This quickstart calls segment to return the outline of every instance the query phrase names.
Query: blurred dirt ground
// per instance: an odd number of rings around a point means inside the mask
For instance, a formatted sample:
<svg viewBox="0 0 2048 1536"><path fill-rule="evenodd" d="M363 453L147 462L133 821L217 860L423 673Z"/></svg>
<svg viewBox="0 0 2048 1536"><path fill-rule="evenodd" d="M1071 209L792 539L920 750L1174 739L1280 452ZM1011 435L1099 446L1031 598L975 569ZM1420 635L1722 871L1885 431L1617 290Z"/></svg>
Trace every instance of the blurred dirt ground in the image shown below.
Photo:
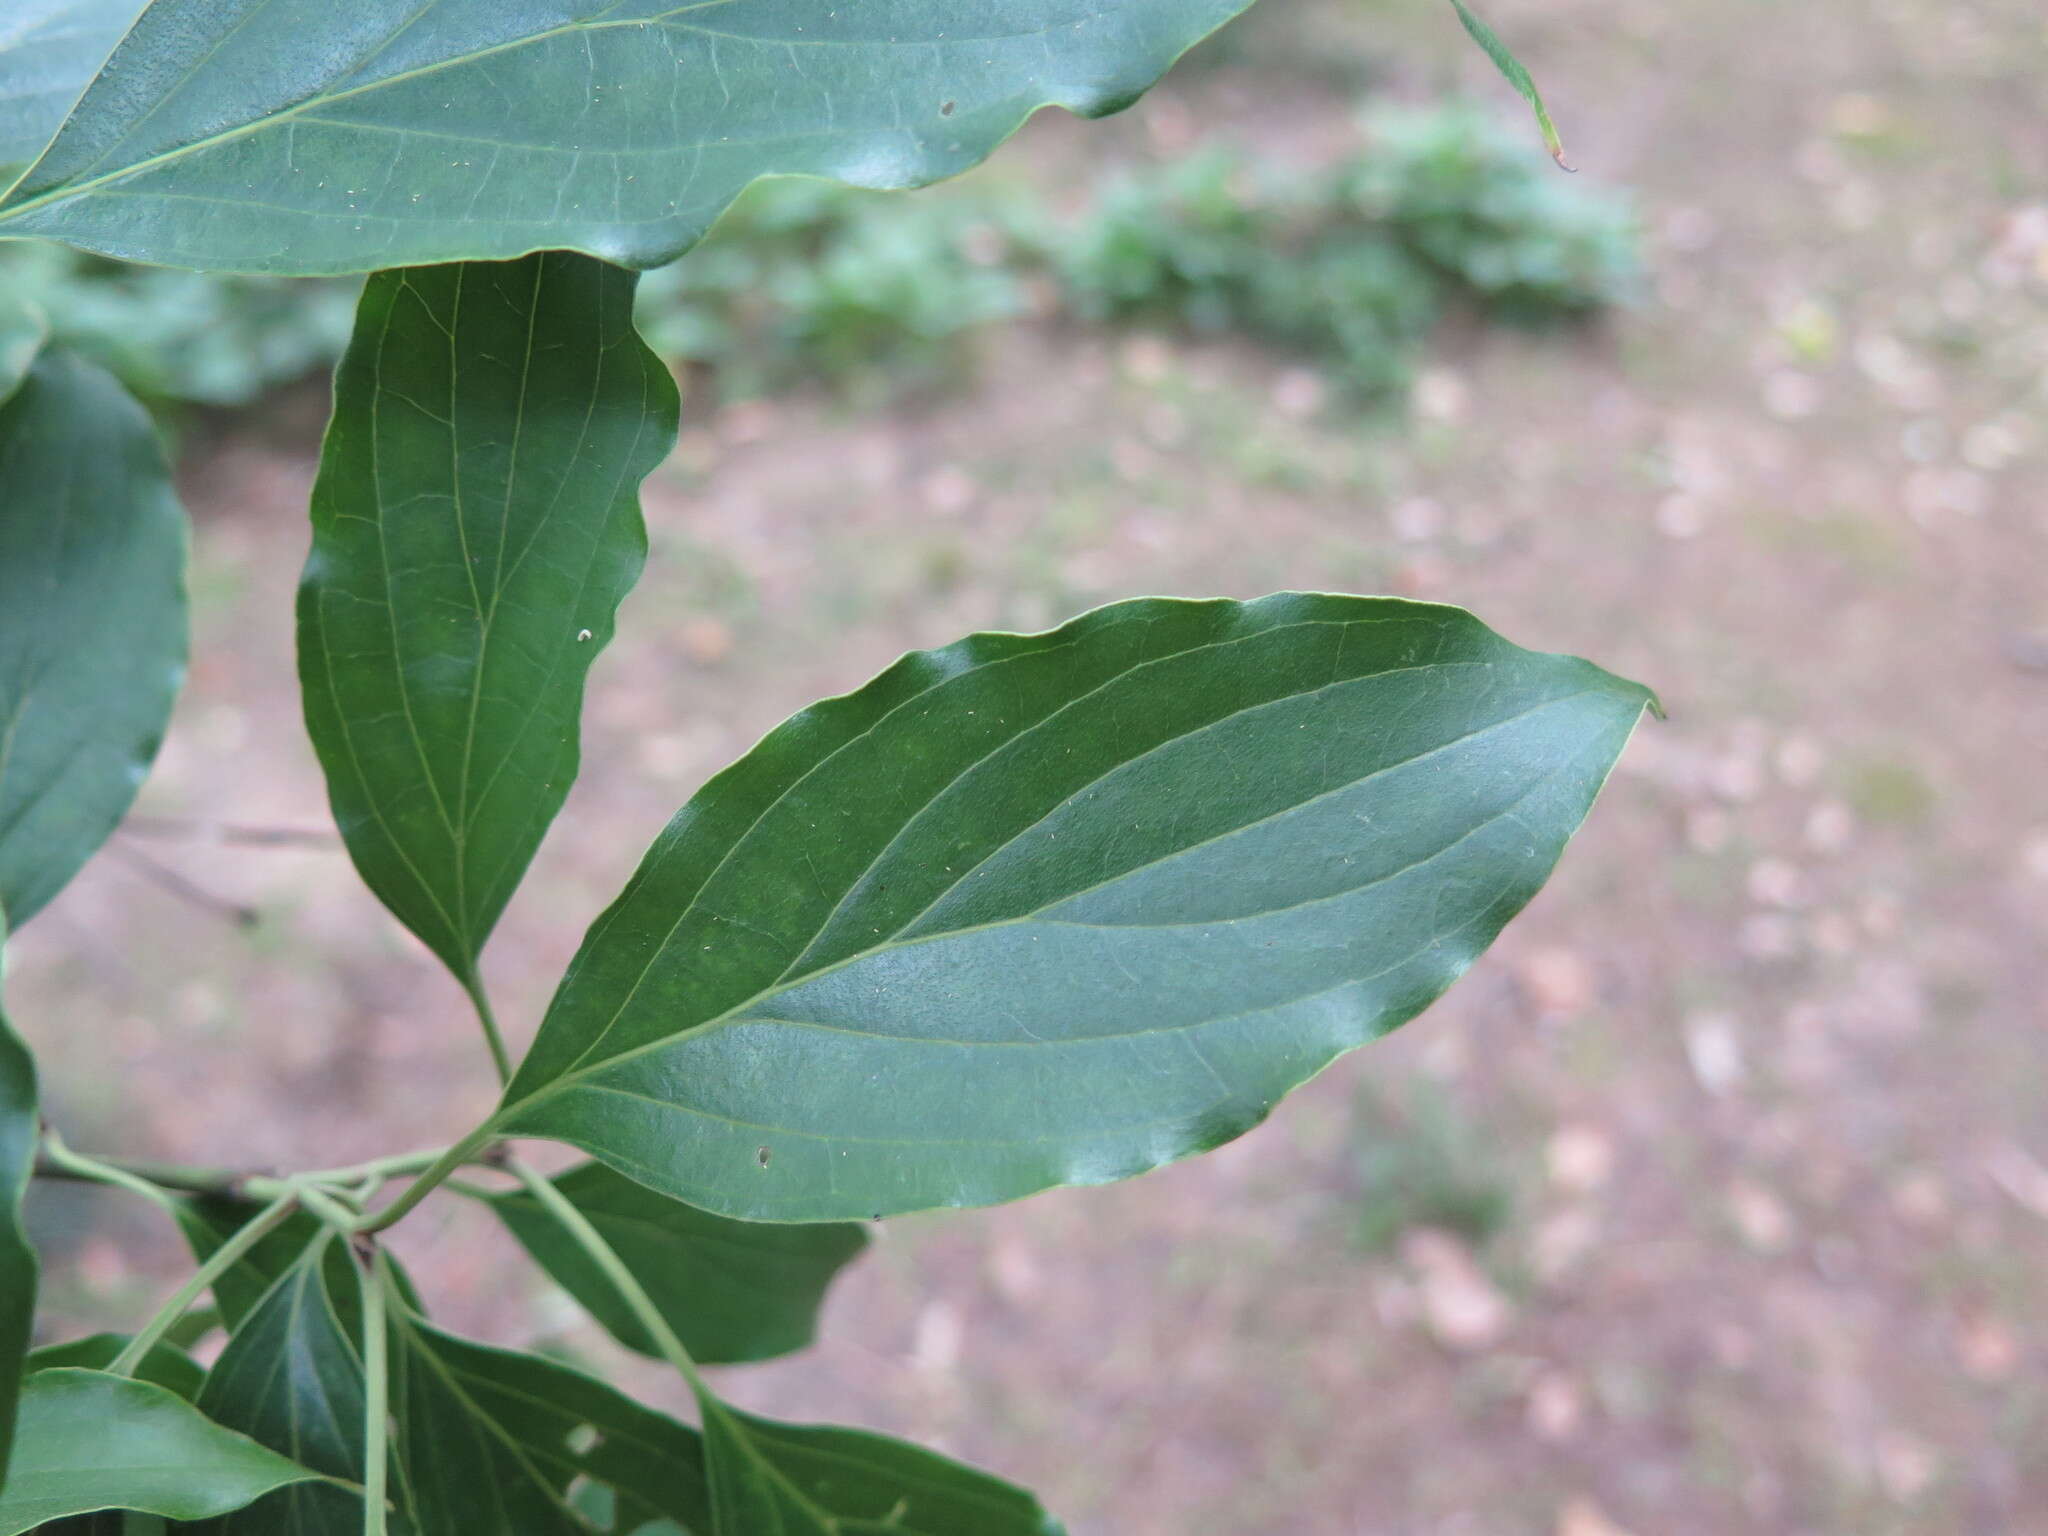
<svg viewBox="0 0 2048 1536"><path fill-rule="evenodd" d="M897 1221L831 1300L820 1349L725 1379L744 1405L922 1436L1036 1487L1079 1536L2048 1532L2048 241L2048 18L2037 2L1494 0L1490 17L1540 74L1585 175L1636 190L1649 228L1655 297L1588 336L1446 335L1403 423L1362 422L1298 362L1168 337L1023 328L991 338L976 393L881 420L802 397L697 414L647 494L654 559L593 682L582 781L486 958L500 1013L523 1039L583 929L694 785L803 702L856 685L900 651L981 627L1036 627L1137 592L1250 595L1284 586L1400 592L1468 604L1519 643L1582 653L1659 688L1672 718L1645 728L1553 885L1449 999L1393 1040L1343 1061L1225 1152L1115 1188L1055 1194L996 1211ZM8 994L75 1145L198 1162L318 1166L452 1138L491 1105L491 1076L453 984L377 909L338 854L127 837L18 942ZM296 716L289 623L320 404L298 399L211 436L187 456L199 629L190 690L141 809L152 815L319 826L324 798ZM1043 119L1006 153L1027 169L1172 154L1211 131L1310 156L1340 137L1361 86L1424 99L1456 85L1513 109L1437 4L1268 3L1128 116L1100 126ZM398 1239L440 1316L482 1337L619 1360L470 1213L436 1206ZM81 1328L130 1318L172 1286L179 1253L149 1212L62 1190L37 1200L58 1316ZM144 859L262 914L248 932L168 893Z"/></svg>

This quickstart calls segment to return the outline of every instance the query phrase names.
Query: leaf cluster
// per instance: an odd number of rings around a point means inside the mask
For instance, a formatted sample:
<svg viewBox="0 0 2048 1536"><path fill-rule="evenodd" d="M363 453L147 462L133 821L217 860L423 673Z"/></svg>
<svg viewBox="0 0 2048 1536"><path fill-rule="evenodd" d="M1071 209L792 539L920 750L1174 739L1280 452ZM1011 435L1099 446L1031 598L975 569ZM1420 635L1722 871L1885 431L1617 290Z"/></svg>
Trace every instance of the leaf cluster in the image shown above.
<svg viewBox="0 0 2048 1536"><path fill-rule="evenodd" d="M0 235L58 239L103 256L282 277L369 270L336 379L296 616L304 718L354 870L470 997L503 1097L454 1143L288 1175L138 1164L77 1151L41 1117L34 1057L0 1017L0 1536L172 1527L213 1536L675 1536L1055 1536L1060 1527L1025 1490L925 1449L850 1428L771 1423L729 1405L700 1367L770 1358L808 1343L823 1294L883 1217L1126 1177L1243 1134L1309 1075L1428 1007L1537 891L1579 826L1651 697L1583 660L1519 649L1457 608L1324 593L1116 603L1043 634L972 634L797 713L685 803L586 937L521 1056L497 1024L483 963L487 942L578 773L584 687L648 554L638 488L675 442L678 390L635 326L635 268L675 257L755 178L825 174L873 186L929 181L981 159L1037 105L1113 111L1237 7L1236 0L1132 0L1110 13L1016 0L997 31L965 0L829 10L785 0L688 7L309 6L294 0L30 0L0 64L0 161L33 160L0 200ZM161 738L184 667L186 522L149 417L110 373L13 299L0 302L0 938L36 917L125 815ZM431 1197L475 1201L622 1346L664 1361L690 1392L694 1422L656 1411L569 1364L445 1331L382 1236ZM190 1278L133 1332L33 1346L39 1259L21 1205L31 1177L117 1187L176 1224L194 1254ZM547 1177L520 1150L531 1139L582 1149L590 1159ZM226 1335L205 1368L184 1349L217 1329Z"/></svg>

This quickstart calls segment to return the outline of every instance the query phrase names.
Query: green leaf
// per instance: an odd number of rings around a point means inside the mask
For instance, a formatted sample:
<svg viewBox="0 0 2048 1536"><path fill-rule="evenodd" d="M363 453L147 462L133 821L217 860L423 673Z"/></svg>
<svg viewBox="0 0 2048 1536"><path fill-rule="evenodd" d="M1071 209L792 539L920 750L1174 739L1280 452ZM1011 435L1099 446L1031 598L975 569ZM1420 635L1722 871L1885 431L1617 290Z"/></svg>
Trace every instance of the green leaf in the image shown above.
<svg viewBox="0 0 2048 1536"><path fill-rule="evenodd" d="M0 188L11 182L39 154L141 8L142 0L8 0L6 15L0 18Z"/></svg>
<svg viewBox="0 0 2048 1536"><path fill-rule="evenodd" d="M1025 1490L919 1446L850 1428L784 1425L742 1413L700 1393L705 1458L712 1498L711 1536L865 1536L866 1532L919 1536L1062 1536L1063 1530Z"/></svg>
<svg viewBox="0 0 2048 1536"><path fill-rule="evenodd" d="M1532 76L1492 29L1462 0L1451 0L1467 32L1488 56L1502 74L1533 110L1550 153L1560 166L1569 171L1574 169L1566 158L1560 137Z"/></svg>
<svg viewBox="0 0 2048 1536"><path fill-rule="evenodd" d="M35 1349L28 1357L28 1372L68 1366L102 1371L109 1367L127 1344L130 1336L114 1333L100 1333ZM136 1378L165 1388L189 1402L197 1399L207 1373L185 1350L160 1342L149 1350L134 1373Z"/></svg>
<svg viewBox="0 0 2048 1536"><path fill-rule="evenodd" d="M702 1403L704 1451L712 1499L711 1536L836 1536L831 1517L777 1471L729 1409L707 1398Z"/></svg>
<svg viewBox="0 0 2048 1536"><path fill-rule="evenodd" d="M601 1382L553 1361L476 1344L433 1329L402 1305L393 1309L393 1404L409 1476L412 1517L419 1536L468 1536L487 1529L495 1536L551 1536L589 1529L571 1507L570 1486L579 1476L594 1479L615 1491L621 1507L673 1519L690 1531L706 1530L709 1506L698 1435L680 1424L633 1402Z"/></svg>
<svg viewBox="0 0 2048 1536"><path fill-rule="evenodd" d="M0 1488L5 1488L15 1427L17 1403L32 1335L39 1265L22 1220L21 1204L31 1178L40 1134L36 1069L32 1055L0 1010ZM5 912L0 909L0 955L4 955L6 935Z"/></svg>
<svg viewBox="0 0 2048 1536"><path fill-rule="evenodd" d="M266 1292L236 1330L208 1376L197 1404L210 1418L307 1467L354 1484L363 1482L364 1375L360 1357L335 1302L337 1280L348 1296L359 1328L360 1306L352 1276L337 1273L325 1262L330 1254L347 1254L330 1232L323 1232ZM360 1536L364 1519L361 1495L325 1483L303 1483L279 1490L205 1528L205 1536Z"/></svg>
<svg viewBox="0 0 2048 1536"><path fill-rule="evenodd" d="M14 1461L0 1496L0 1536L16 1536L44 1522L105 1509L128 1509L184 1520L202 1519L242 1507L271 1490L316 1477L314 1473L211 1421L175 1394L153 1384L81 1369L65 1368L38 1372L23 1389Z"/></svg>
<svg viewBox="0 0 2048 1536"><path fill-rule="evenodd" d="M60 351L44 351L0 412L0 904L14 929L23 926L105 840L128 808L157 748L184 671L186 523L149 417L106 373Z"/></svg>
<svg viewBox="0 0 2048 1536"><path fill-rule="evenodd" d="M871 187L920 186L974 166L1043 104L1094 116L1127 106L1188 47L1244 8L1247 0L913 0L833 6L813 0L739 0L679 5L670 0L562 0L544 7L375 0L321 7L290 0L154 0L40 159L0 204L0 231L47 236L127 259L206 269L311 274L517 255L564 247L636 267L661 265L688 249L742 188L761 175L814 175Z"/></svg>
<svg viewBox="0 0 2048 1536"><path fill-rule="evenodd" d="M47 321L39 309L27 303L0 296L0 405L4 405L23 381L48 337Z"/></svg>
<svg viewBox="0 0 2048 1536"><path fill-rule="evenodd" d="M475 958L575 778L584 675L611 635L616 608L640 572L646 545L635 489L673 444L679 403L671 376L632 331L633 274L574 254L548 253L513 262L378 273L365 287L355 336L337 378L335 411L313 495L314 542L299 598L300 669L308 721L343 835L366 882L475 991Z"/></svg>
<svg viewBox="0 0 2048 1536"><path fill-rule="evenodd" d="M834 1275L867 1245L865 1229L854 1223L790 1225L735 1221L676 1202L597 1163L584 1163L558 1176L553 1183L599 1231L637 1279L694 1359L705 1364L758 1361L806 1347L814 1337L816 1312ZM580 1244L523 1189L491 1197L489 1203L538 1263L622 1343L647 1355L662 1353L627 1303Z"/></svg>
<svg viewBox="0 0 2048 1536"><path fill-rule="evenodd" d="M489 1130L572 1142L643 1183L703 1208L747 1219L813 1221L1006 1200L1051 1186L1116 1180L1233 1139L1333 1058L1404 1023L1448 987L1547 879L1651 697L1579 659L1520 651L1460 610L1396 600L1284 594L1248 604L1150 599L1113 605L1042 636L984 635L904 659L861 690L801 712L699 792L666 829L619 900L590 930Z"/></svg>

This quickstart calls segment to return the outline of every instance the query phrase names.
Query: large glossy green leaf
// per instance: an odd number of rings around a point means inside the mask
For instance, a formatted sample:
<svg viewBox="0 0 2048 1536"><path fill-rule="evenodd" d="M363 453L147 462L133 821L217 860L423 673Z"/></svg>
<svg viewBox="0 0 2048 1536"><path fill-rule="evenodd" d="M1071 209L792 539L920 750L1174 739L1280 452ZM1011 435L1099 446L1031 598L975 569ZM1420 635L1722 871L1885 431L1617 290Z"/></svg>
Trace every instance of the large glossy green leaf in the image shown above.
<svg viewBox="0 0 2048 1536"><path fill-rule="evenodd" d="M101 1333L38 1348L29 1354L27 1367L30 1372L67 1366L102 1371L111 1365L130 1341L128 1334ZM171 1344L160 1342L152 1346L133 1372L136 1378L160 1386L191 1402L197 1399L207 1373L187 1352Z"/></svg>
<svg viewBox="0 0 2048 1536"><path fill-rule="evenodd" d="M694 1359L704 1364L756 1361L801 1349L813 1339L818 1308L834 1274L867 1246L866 1232L854 1223L788 1225L738 1221L683 1205L597 1163L584 1163L556 1177L555 1186L592 1223L634 1275ZM584 1248L527 1191L516 1190L490 1198L490 1205L539 1264L621 1342L642 1353L659 1355L659 1347Z"/></svg>
<svg viewBox="0 0 2048 1536"><path fill-rule="evenodd" d="M1250 3L1237 0L874 0L834 5L812 0L373 0L315 7L296 0L154 0L36 165L0 203L0 233L40 234L129 259L208 269L315 274L573 249L636 267L663 264L690 246L746 183L765 174L810 174L878 188L924 184L975 165L1042 104L1094 116L1127 105L1187 47Z"/></svg>
<svg viewBox="0 0 2048 1536"><path fill-rule="evenodd" d="M1461 610L1394 600L1285 594L1251 603L1146 600L1114 605L1043 636L984 635L902 660L863 690L801 712L685 805L583 944L491 1128L572 1142L653 1188L734 1217L806 1221L999 1201L1047 1187L1117 1179L1232 1139L1335 1056L1401 1024L1447 988L1543 883L1650 700L1645 691L1575 659L1518 650Z"/></svg>
<svg viewBox="0 0 2048 1536"><path fill-rule="evenodd" d="M142 6L142 0L9 0L0 16L0 188L11 182L40 152Z"/></svg>
<svg viewBox="0 0 2048 1536"><path fill-rule="evenodd" d="M334 1273L323 1261L344 1246L329 1232L317 1237L263 1296L234 1333L206 1380L197 1404L210 1418L312 1469L357 1485L363 1481L364 1373L356 1342L346 1330L334 1298L339 1287L354 1288L354 1276ZM357 1493L325 1483L303 1483L281 1489L204 1527L204 1536L358 1536L363 1527L363 1501Z"/></svg>
<svg viewBox="0 0 2048 1536"><path fill-rule="evenodd" d="M176 1394L150 1383L72 1367L35 1373L24 1386L14 1462L0 1494L0 1536L16 1536L43 1523L103 1509L129 1509L184 1520L202 1519L239 1508L275 1489L318 1475L211 1421Z"/></svg>
<svg viewBox="0 0 2048 1536"><path fill-rule="evenodd" d="M106 838L129 806L156 749L183 673L185 650L185 525L152 424L140 407L105 372L59 350L45 350L0 412L0 904L14 928L23 926Z"/></svg>
<svg viewBox="0 0 2048 1536"><path fill-rule="evenodd" d="M578 1477L592 1478L616 1494L618 1507L642 1518L665 1515L692 1531L706 1530L709 1504L697 1433L626 1398L608 1386L557 1362L479 1345L438 1331L401 1305L393 1311L393 1404L408 1472L408 1513L419 1536L555 1536L589 1529L573 1509L569 1488Z"/></svg>
<svg viewBox="0 0 2048 1536"><path fill-rule="evenodd" d="M583 680L644 560L645 542L635 489L673 444L679 406L672 378L632 330L633 273L559 251L517 261L378 273L365 287L354 338L337 378L335 411L313 496L314 541L299 599L300 669L308 720L341 829L359 869L378 896L472 987L477 954L576 776Z"/></svg>
<svg viewBox="0 0 2048 1536"><path fill-rule="evenodd" d="M6 1483L19 1391L30 1344L38 1282L38 1261L23 1224L21 1204L31 1177L39 1135L37 1080L33 1057L0 1010L0 1487ZM0 910L0 954L4 954L6 936L5 913Z"/></svg>

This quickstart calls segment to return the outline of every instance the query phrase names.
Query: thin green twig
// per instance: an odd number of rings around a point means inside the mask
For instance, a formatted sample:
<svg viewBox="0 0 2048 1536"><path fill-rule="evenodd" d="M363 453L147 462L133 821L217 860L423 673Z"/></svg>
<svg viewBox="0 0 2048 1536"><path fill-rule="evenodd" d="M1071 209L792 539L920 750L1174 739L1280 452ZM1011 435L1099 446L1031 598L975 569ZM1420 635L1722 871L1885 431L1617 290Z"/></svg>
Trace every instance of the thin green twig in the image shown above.
<svg viewBox="0 0 2048 1536"><path fill-rule="evenodd" d="M516 1177L540 1205L556 1219L613 1284L668 1361L677 1369L701 1401L717 1402L684 1345L642 1287L608 1242L555 1184L516 1157L506 1157L502 1166Z"/></svg>
<svg viewBox="0 0 2048 1536"><path fill-rule="evenodd" d="M387 1280L382 1253L371 1238L357 1238L353 1247L362 1298L365 1397L364 1422L365 1463L363 1536L385 1536L389 1419L388 1347L385 1301Z"/></svg>
<svg viewBox="0 0 2048 1536"><path fill-rule="evenodd" d="M281 1195L227 1239L140 1331L135 1334L107 1368L112 1375L131 1376L157 1343L194 1302L296 1208L301 1192L294 1190Z"/></svg>

